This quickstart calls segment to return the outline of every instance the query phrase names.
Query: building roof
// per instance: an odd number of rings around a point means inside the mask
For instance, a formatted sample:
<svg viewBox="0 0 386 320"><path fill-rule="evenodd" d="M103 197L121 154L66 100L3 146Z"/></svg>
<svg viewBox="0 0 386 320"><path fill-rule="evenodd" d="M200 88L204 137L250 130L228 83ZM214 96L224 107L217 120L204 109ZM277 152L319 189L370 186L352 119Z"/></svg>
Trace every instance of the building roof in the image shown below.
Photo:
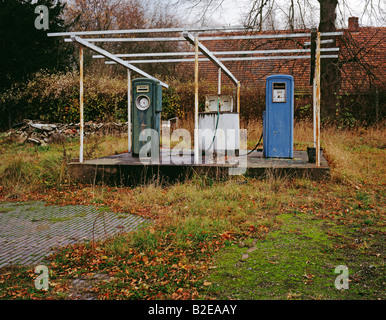
<svg viewBox="0 0 386 320"><path fill-rule="evenodd" d="M386 27L359 27L357 18L353 17L349 19L349 28L344 30L343 36L336 36L336 46L340 48L339 59L334 61L341 71L341 89L345 92L363 90L368 90L374 88L385 88L386 68ZM310 59L292 59L290 60L266 60L244 61L224 61L224 65L230 70L241 83L243 87L264 88L266 76L274 74L289 74L294 76L295 86L295 94L312 93L312 87L310 83ZM202 42L211 52L224 51L292 49L306 49L305 43L310 41L310 37L301 37L297 38L240 40L221 40ZM217 82L218 70L211 62L199 62L199 74L201 79L213 80ZM183 71L186 76L192 76L194 72L194 63L181 63L178 68ZM270 34L309 33L310 30L283 30L279 31L261 32L257 34ZM221 83L228 84L232 83L223 75ZM259 54L263 56L282 55L288 56L292 54ZM309 55L309 53L302 53L302 55ZM329 46L324 44L321 48ZM222 57L220 54L215 56Z"/></svg>
<svg viewBox="0 0 386 320"><path fill-rule="evenodd" d="M386 27L361 27L356 30L345 30L344 36L338 38L338 45L341 50L339 56L339 61L342 79L341 87L344 92L356 90L368 90L376 87L386 89Z"/></svg>

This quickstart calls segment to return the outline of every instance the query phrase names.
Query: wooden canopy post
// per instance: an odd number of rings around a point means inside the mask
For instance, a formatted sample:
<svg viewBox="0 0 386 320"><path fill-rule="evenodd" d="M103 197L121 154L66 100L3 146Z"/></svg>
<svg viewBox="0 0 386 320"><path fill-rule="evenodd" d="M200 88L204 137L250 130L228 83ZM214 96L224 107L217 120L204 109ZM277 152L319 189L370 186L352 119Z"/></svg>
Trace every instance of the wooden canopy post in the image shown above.
<svg viewBox="0 0 386 320"><path fill-rule="evenodd" d="M195 43L195 96L195 115L194 119L195 123L194 130L194 160L195 164L199 164L199 148L198 121L198 115L199 103L198 88L199 84L198 77L198 69L199 65L198 61L199 53L199 48L198 43L199 45L198 37L195 37L194 41Z"/></svg>
<svg viewBox="0 0 386 320"><path fill-rule="evenodd" d="M84 126L84 75L83 64L84 66L83 51L83 46L81 45L80 44L79 49L80 77L80 101L79 99L80 107L80 145L79 162L83 164L83 146Z"/></svg>
<svg viewBox="0 0 386 320"><path fill-rule="evenodd" d="M316 45L316 51L315 72L315 76L313 88L313 93L314 97L313 101L314 121L314 137L315 141L314 141L316 156L316 166L320 168L320 101L321 97L320 86L320 53L321 37L320 32L317 32Z"/></svg>
<svg viewBox="0 0 386 320"><path fill-rule="evenodd" d="M237 113L240 113L240 92L241 84L239 80L237 83Z"/></svg>
<svg viewBox="0 0 386 320"><path fill-rule="evenodd" d="M221 69L219 66L218 71L218 94L220 97L221 93Z"/></svg>
<svg viewBox="0 0 386 320"><path fill-rule="evenodd" d="M130 69L127 69L128 79L128 102L127 100L128 106L128 153L131 153L131 144L132 146L131 139L131 73Z"/></svg>

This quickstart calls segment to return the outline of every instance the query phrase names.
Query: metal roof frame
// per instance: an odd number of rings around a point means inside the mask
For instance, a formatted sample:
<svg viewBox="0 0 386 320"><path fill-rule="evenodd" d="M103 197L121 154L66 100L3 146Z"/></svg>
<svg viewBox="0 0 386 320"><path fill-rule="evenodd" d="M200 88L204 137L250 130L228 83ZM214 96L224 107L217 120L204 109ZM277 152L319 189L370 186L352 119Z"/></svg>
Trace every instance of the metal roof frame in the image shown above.
<svg viewBox="0 0 386 320"><path fill-rule="evenodd" d="M133 71L134 71L147 78L154 79L158 81L159 81L159 80L150 75L138 68L132 65L126 61L119 58L110 53L109 52L90 43L88 41L77 36L73 36L71 37L72 41L76 42L94 51L99 53L107 58L108 58L117 63ZM167 84L160 81L160 82L162 86L168 88Z"/></svg>
<svg viewBox="0 0 386 320"><path fill-rule="evenodd" d="M205 47L198 39L198 37L194 37L189 33L184 33L183 35L186 40L192 45L196 45L196 41L197 42L198 50L204 55L226 74L235 85L238 85L238 81L234 75L229 71L227 67L226 68L219 59L214 56L212 52Z"/></svg>
<svg viewBox="0 0 386 320"><path fill-rule="evenodd" d="M271 56L261 56L219 58L215 55L245 55L279 53L309 53L312 49L278 50L212 52L200 42L203 41L233 40L274 39L307 38L316 39L316 71L313 82L314 104L314 145L318 151L320 144L320 58L337 58L337 55L321 55L321 52L339 51L339 48L321 48L321 44L334 42L330 39L321 41L321 37L343 35L343 32L332 32L320 33L314 29L309 33L243 35L223 36L209 36L203 37L193 36L192 32L208 32L219 31L223 33L235 31L248 31L247 27L240 26L233 27L171 28L92 31L83 31L52 33L48 33L48 36L65 36L65 42L77 42L80 46L80 111L81 115L80 130L81 134L80 151L80 162L83 162L83 46L100 54L92 57L99 58L104 57L110 60L105 63L117 63L128 69L128 117L129 153L130 151L130 86L131 76L130 71L134 71L147 78L158 80L140 69L132 65L133 63L195 62L195 131L194 148L195 162L198 164L198 61L212 61L219 69L218 79L220 95L221 71L223 71L237 87L237 111L240 112L240 83L221 61L239 61L277 59L304 59L311 58L311 55ZM127 57L155 57L155 53L129 54L113 54L93 44L95 42L150 42L152 41L187 41L195 47L195 53L184 52L180 53L160 53L156 56L186 56L194 54L195 59L156 59L127 61L120 58ZM82 38L79 36L91 36L106 35L170 33L182 33L182 37L134 38ZM319 152L316 152L316 166L320 166ZM199 52L207 58L199 59ZM306 42L304 46L309 46L312 42ZM162 86L167 87L169 86L161 81Z"/></svg>

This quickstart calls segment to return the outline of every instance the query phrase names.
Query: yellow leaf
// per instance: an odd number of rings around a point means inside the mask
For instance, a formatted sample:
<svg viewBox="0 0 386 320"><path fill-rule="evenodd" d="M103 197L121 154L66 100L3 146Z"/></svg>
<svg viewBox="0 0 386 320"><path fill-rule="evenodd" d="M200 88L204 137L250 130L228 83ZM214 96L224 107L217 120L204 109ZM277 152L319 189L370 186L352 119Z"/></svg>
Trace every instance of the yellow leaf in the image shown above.
<svg viewBox="0 0 386 320"><path fill-rule="evenodd" d="M203 285L206 286L208 286L212 284L211 282L205 281L204 281Z"/></svg>

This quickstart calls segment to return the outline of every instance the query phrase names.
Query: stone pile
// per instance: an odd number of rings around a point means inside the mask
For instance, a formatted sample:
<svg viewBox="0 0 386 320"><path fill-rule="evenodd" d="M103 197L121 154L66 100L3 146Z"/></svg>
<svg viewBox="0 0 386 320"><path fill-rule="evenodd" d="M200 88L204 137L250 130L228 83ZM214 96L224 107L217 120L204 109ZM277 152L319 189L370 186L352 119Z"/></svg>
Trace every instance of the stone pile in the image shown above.
<svg viewBox="0 0 386 320"><path fill-rule="evenodd" d="M64 124L60 123L50 124L39 121L25 120L18 124L14 125L11 129L7 131L6 135L21 144L29 142L38 145L44 146L52 142L59 141L67 138L78 137L80 133L80 127L79 123L75 124ZM100 123L89 121L84 124L84 135L105 134L115 135L127 133L127 123L107 122L109 123Z"/></svg>

